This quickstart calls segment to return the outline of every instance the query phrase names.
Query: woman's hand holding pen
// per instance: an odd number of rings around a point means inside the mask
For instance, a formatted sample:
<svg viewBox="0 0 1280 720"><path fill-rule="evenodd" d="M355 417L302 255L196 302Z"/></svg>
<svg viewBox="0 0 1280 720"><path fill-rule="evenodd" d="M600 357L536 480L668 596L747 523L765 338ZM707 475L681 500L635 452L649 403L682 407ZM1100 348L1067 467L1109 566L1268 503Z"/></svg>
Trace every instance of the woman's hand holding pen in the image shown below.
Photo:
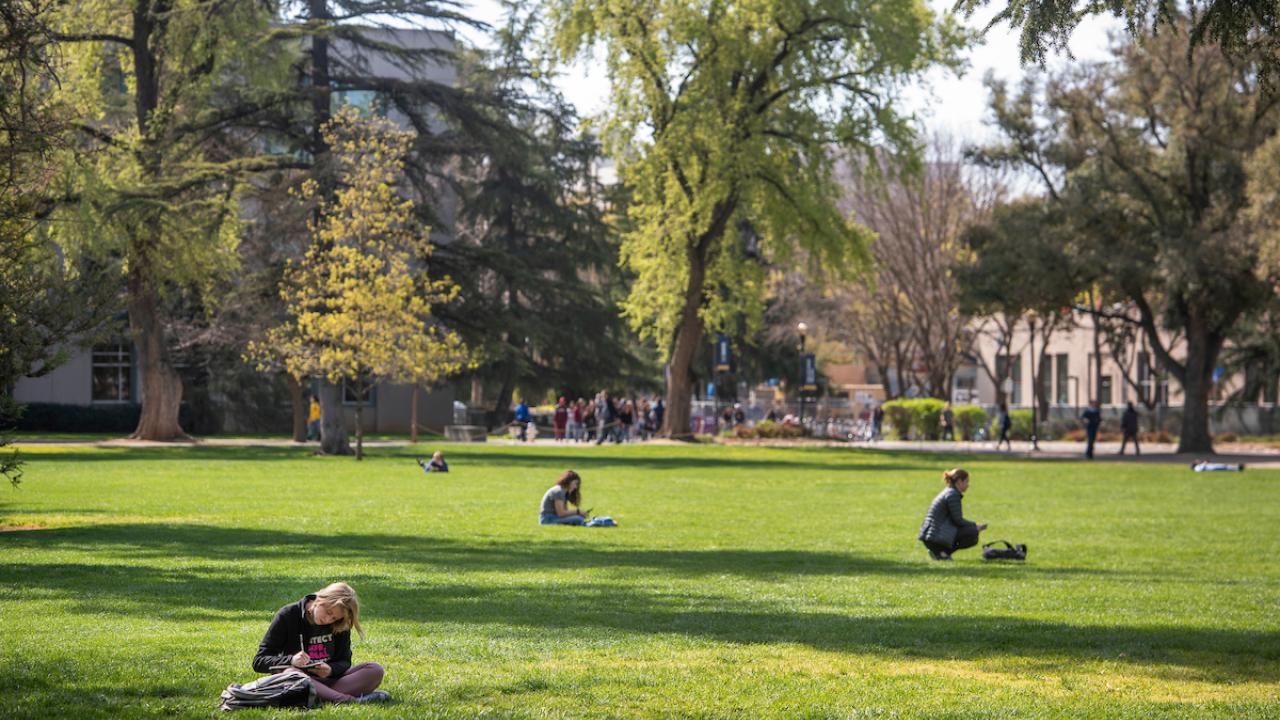
<svg viewBox="0 0 1280 720"><path fill-rule="evenodd" d="M303 650L301 650L291 657L290 664L295 667L302 668L309 664L311 660L307 653Z"/></svg>

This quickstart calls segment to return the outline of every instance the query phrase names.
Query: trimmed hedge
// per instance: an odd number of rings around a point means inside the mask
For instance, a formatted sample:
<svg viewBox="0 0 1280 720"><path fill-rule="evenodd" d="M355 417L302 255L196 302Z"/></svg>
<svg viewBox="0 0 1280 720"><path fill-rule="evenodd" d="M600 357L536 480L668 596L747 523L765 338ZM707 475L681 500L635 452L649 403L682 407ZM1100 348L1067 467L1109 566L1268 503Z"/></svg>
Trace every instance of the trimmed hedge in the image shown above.
<svg viewBox="0 0 1280 720"><path fill-rule="evenodd" d="M752 427L740 426L735 427L731 433L736 437L742 439L783 439L804 437L807 433L805 429L798 425L790 425L764 420Z"/></svg>
<svg viewBox="0 0 1280 720"><path fill-rule="evenodd" d="M945 402L934 398L911 398L894 400L884 403L883 407L896 438L900 440L906 440L915 437L936 441L940 435L939 419Z"/></svg>
<svg viewBox="0 0 1280 720"><path fill-rule="evenodd" d="M957 439L972 440L979 429L983 428L987 425L988 417L986 412L982 407L973 405L953 406L953 412L957 429Z"/></svg>
<svg viewBox="0 0 1280 720"><path fill-rule="evenodd" d="M30 403L23 406L23 412L16 425L16 430L36 432L95 433L129 433L136 429L140 418L141 406L134 403L94 405L89 406L48 403ZM184 402L180 407L179 420L184 428L190 427L189 408Z"/></svg>
<svg viewBox="0 0 1280 720"><path fill-rule="evenodd" d="M1011 422L1010 438L1018 440L1030 440L1032 423L1032 411L1028 409L1016 409L1009 411ZM990 429L992 439L998 439L1000 435L999 418L998 412L992 419Z"/></svg>

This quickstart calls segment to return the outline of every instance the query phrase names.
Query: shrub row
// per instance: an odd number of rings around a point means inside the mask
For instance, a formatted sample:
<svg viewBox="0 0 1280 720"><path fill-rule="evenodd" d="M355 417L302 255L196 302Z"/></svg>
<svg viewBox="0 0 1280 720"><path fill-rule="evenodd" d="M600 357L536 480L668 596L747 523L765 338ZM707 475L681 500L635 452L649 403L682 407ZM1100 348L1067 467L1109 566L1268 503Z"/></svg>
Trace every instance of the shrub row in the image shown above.
<svg viewBox="0 0 1280 720"><path fill-rule="evenodd" d="M775 439L798 438L806 436L805 430L797 425L788 425L765 420L752 427L738 426L734 429L734 436L741 439Z"/></svg>
<svg viewBox="0 0 1280 720"><path fill-rule="evenodd" d="M940 419L945 405L944 401L933 398L912 398L889 401L884 404L885 413L897 439L920 439L935 440L941 437ZM971 439L979 429L986 425L987 415L982 407L971 405L952 407L953 418L955 422L957 439Z"/></svg>

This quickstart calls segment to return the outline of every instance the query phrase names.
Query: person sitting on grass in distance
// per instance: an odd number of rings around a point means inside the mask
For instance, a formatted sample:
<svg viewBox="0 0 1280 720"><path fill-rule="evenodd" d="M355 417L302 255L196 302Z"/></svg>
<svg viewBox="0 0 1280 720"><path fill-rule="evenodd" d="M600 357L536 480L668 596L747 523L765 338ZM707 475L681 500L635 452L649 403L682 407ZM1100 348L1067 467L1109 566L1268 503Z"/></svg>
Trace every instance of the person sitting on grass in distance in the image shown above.
<svg viewBox="0 0 1280 720"><path fill-rule="evenodd" d="M432 456L432 460L428 463L424 463L421 458L417 458L417 464L427 473L439 472L448 473L448 466L444 459L441 451L436 451Z"/></svg>
<svg viewBox="0 0 1280 720"><path fill-rule="evenodd" d="M566 470L554 486L545 493L542 500L539 517L539 525L585 525L591 509L584 511L580 508L580 492L581 478L574 470ZM571 511L568 506L571 502L575 509Z"/></svg>
<svg viewBox="0 0 1280 720"><path fill-rule="evenodd" d="M1246 466L1242 463L1236 464L1215 463L1200 459L1197 459L1190 464L1191 469L1196 472L1243 472Z"/></svg>
<svg viewBox="0 0 1280 720"><path fill-rule="evenodd" d="M305 673L312 679L319 700L336 703L355 702L361 703L380 702L390 699L388 692L377 689L384 676L384 669L376 663L368 662L352 666L351 629L355 629L363 639L364 635L359 618L359 600L354 590L345 582L335 582L320 590L282 608L277 612L261 642L252 663L253 670L260 673L285 672Z"/></svg>
<svg viewBox="0 0 1280 720"><path fill-rule="evenodd" d="M987 524L979 524L965 519L962 512L962 497L969 487L969 473L963 469L956 468L943 472L945 487L933 500L927 512L918 537L926 547L932 560L952 560L951 556L956 550L975 546L978 542L980 531L987 529Z"/></svg>

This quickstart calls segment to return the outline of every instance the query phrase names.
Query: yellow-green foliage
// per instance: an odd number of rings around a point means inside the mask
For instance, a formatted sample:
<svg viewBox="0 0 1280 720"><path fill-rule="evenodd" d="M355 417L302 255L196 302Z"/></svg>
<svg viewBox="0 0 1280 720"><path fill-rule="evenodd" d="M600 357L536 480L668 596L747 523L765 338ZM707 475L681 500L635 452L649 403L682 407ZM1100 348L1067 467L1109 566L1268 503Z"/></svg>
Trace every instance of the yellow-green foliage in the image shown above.
<svg viewBox="0 0 1280 720"><path fill-rule="evenodd" d="M923 0L855 1L747 0L740 2L693 2L686 0L556 0L551 7L561 55L571 58L601 43L614 87L604 136L633 195L630 228L623 237L622 262L636 277L623 309L634 328L667 353L685 311L695 309L704 325L718 329L744 315L752 328L761 318L764 280L760 264L740 251L737 220L752 221L761 236L760 252L776 263L801 257L829 271L846 272L864 263L870 233L838 209L839 187L832 179L840 148L908 145L909 129L893 109L891 95L903 80L950 56L963 38L949 19L939 23ZM701 283L692 273L706 271Z"/></svg>
<svg viewBox="0 0 1280 720"><path fill-rule="evenodd" d="M449 278L432 281L413 262L430 254L427 232L413 217L413 202L400 194L397 186L412 136L383 118L359 116L353 108L343 108L323 130L342 184L330 198L319 197L320 189L313 180L303 184L301 199L318 203L318 216L310 224L312 243L302 260L289 265L281 295L289 306L290 320L270 331L265 342L251 344L250 353L264 366L278 362L293 376L323 377L333 382L365 375L396 381L429 383L468 364L459 336L432 323L431 305L451 301L459 291Z"/></svg>

